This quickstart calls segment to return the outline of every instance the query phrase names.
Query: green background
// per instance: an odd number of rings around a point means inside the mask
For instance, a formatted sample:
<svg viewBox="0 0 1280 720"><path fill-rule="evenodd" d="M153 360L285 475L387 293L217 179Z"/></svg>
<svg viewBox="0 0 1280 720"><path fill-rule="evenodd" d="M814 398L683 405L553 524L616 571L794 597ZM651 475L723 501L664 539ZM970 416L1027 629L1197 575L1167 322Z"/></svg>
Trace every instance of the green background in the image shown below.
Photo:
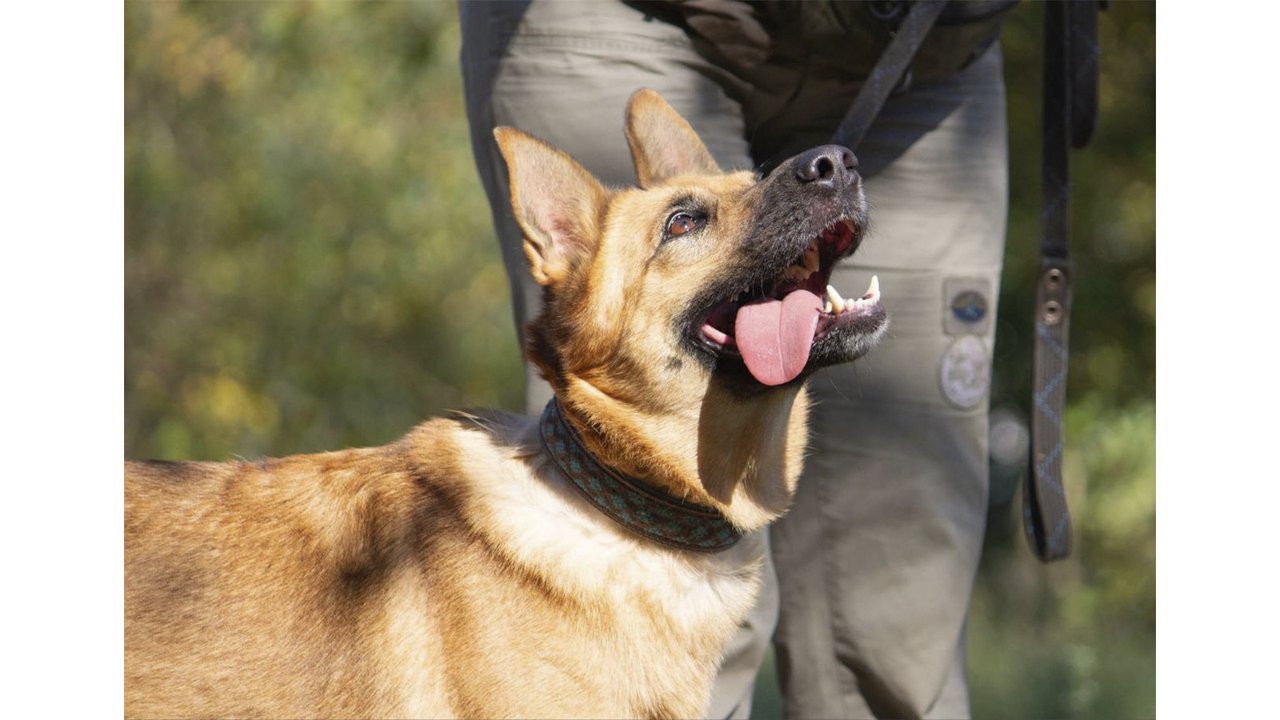
<svg viewBox="0 0 1280 720"><path fill-rule="evenodd" d="M126 3L125 453L131 457L221 459L297 453L390 442L423 418L465 405L520 408L522 376L503 273L486 203L472 164L458 68L459 32L453 3L135 3ZM1019 484L1024 465L994 463L988 538L970 618L970 680L975 717L1152 717L1155 707L1155 5L1117 1L1100 17L1103 65L1098 128L1092 145L1073 154L1075 284L1065 471L1075 522L1076 552L1068 561L1046 566L1034 561L1021 536ZM996 353L992 406L1015 427L1028 416L1039 193L1040 5L1023 2L1007 20L1004 35L1011 135L1011 212ZM780 707L768 662L757 692L755 717L777 717Z"/></svg>

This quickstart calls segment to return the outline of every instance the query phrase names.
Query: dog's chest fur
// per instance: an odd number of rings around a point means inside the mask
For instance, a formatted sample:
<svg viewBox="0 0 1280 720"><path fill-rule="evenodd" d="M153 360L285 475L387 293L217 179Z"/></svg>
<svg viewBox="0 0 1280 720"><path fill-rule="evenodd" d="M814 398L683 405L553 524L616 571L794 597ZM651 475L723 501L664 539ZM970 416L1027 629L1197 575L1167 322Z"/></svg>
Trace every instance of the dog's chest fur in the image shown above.
<svg viewBox="0 0 1280 720"><path fill-rule="evenodd" d="M517 716L533 694L548 716L598 716L604 707L621 716L698 716L723 647L755 597L761 548L747 539L728 551L706 555L667 549L632 537L577 496L542 452L532 420L493 418L473 423L442 419L424 424L396 445L251 464L135 465L126 505L126 656L173 659L166 664L128 661L126 715L152 715L183 706L211 715L478 716ZM225 692L226 677L239 677L234 694ZM147 698L147 705L129 705L129 697Z"/></svg>

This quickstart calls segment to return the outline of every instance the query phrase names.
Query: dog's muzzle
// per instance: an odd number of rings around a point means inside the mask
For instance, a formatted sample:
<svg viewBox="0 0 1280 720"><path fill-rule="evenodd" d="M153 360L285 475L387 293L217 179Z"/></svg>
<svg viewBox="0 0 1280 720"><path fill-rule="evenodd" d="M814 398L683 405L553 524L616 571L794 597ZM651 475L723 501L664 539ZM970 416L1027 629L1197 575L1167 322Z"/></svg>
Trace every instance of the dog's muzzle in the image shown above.
<svg viewBox="0 0 1280 720"><path fill-rule="evenodd" d="M782 385L799 377L807 368L814 369L815 349L820 349L817 365L852 359L866 350L865 336L878 335L886 321L876 277L858 298L846 300L829 282L835 263L852 254L860 243L866 223L866 206L854 153L839 145L824 145L804 152L783 163L762 184L762 208L750 237L752 245L743 250L757 267L772 268L764 280L755 277L745 288L713 307L699 327L699 339L716 352L740 357L750 374L764 386Z"/></svg>

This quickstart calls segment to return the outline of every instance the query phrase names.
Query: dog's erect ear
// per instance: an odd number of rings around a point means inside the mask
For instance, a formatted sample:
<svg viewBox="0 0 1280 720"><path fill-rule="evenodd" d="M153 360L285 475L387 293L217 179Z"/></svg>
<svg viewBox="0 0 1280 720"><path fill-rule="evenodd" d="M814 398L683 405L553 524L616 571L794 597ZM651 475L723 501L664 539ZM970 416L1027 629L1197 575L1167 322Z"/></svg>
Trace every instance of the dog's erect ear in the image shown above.
<svg viewBox="0 0 1280 720"><path fill-rule="evenodd" d="M565 153L531 136L509 127L497 127L494 134L508 168L511 201L515 218L525 234L524 250L529 260L533 277L541 285L550 286L561 282L574 267L593 253L597 242L599 217L608 199L608 193L592 175Z"/></svg>
<svg viewBox="0 0 1280 720"><path fill-rule="evenodd" d="M683 175L720 174L721 169L689 123L674 110L658 93L650 89L642 89L633 94L628 104L626 120L626 133L640 186L647 188L673 177Z"/></svg>

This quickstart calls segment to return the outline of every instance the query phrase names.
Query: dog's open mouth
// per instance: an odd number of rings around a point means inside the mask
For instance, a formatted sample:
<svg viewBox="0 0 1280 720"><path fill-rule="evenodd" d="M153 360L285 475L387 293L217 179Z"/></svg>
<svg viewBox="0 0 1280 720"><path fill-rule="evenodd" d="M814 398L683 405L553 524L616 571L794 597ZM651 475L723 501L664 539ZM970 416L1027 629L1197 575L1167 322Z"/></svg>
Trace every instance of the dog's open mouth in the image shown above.
<svg viewBox="0 0 1280 720"><path fill-rule="evenodd" d="M762 384L772 386L784 384L798 377L809 363L811 350L818 341L838 330L873 331L883 324L885 314L881 306L878 279L873 277L867 291L856 299L845 300L829 283L834 263L851 253L856 245L857 229L852 221L845 219L832 224L811 240L803 252L772 281L740 293L716 305L703 321L699 330L699 340L718 353L739 356L752 376Z"/></svg>

